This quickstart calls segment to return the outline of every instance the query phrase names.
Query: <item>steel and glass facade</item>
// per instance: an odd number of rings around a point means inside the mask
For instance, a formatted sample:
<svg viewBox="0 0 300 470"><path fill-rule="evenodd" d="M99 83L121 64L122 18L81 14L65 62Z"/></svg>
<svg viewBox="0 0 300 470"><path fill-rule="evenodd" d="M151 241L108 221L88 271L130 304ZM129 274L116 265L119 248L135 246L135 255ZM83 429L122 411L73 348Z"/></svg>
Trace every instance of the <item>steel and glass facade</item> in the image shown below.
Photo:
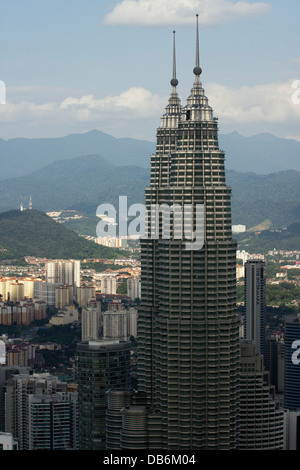
<svg viewBox="0 0 300 470"><path fill-rule="evenodd" d="M78 390L79 432L79 448L82 450L100 450L106 448L106 422L107 400L107 391L110 389L125 389L130 388L130 358L131 342L98 340L100 341L93 341L78 343L77 348L77 368Z"/></svg>
<svg viewBox="0 0 300 470"><path fill-rule="evenodd" d="M265 342L266 333L265 329L266 325L266 285L265 262L259 259L254 259L246 261L245 265L245 339L254 341L256 346L256 352L265 356L266 351L265 348Z"/></svg>

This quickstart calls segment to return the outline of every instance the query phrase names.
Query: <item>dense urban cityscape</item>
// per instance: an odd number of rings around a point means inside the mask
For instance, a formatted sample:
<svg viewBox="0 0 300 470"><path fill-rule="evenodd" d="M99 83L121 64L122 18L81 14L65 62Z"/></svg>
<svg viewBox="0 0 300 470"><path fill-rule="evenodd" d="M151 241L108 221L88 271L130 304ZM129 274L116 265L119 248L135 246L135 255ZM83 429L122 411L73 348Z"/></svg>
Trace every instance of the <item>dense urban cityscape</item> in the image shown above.
<svg viewBox="0 0 300 470"><path fill-rule="evenodd" d="M31 195L14 210L0 213L0 449L19 451L97 451L110 457L106 464L120 464L119 456L125 451L134 456L167 452L168 460L155 463L195 464L194 458L200 450L284 451L300 449L300 276L299 217L275 230L272 225L254 224L250 227L233 217L232 189L228 184L224 152L219 145L219 125L202 84L199 45L199 17L196 13L195 44L195 63L191 65L193 83L185 104L179 97L176 64L176 39L173 30L171 91L157 131L155 151L149 156L150 170L144 189L146 216L144 227L138 234L120 234L122 220L95 209L96 217L85 218L79 210L56 207L46 211L35 208L35 200ZM131 214L124 225L141 228L141 218L134 225ZM100 221L106 223L107 235L101 234ZM117 200L112 188L110 199Z"/></svg>
<svg viewBox="0 0 300 470"><path fill-rule="evenodd" d="M6 356L1 368L1 432L0 437L3 446L23 450L46 449L81 449L78 418L79 408L79 386L85 387L82 376L79 383L78 368L80 359L95 349L99 361L107 360L117 346L122 344L121 352L125 357L121 376L126 382L111 383L118 388L122 386L136 391L137 381L137 320L141 294L140 277L141 266L139 245L136 241L129 258L115 259L53 260L26 257L26 266L2 265L0 269L0 315L1 341L5 344ZM300 268L298 263L300 252L269 251L267 255L249 253L237 250L236 278L239 291L237 306L240 320L239 337L253 339L260 346L256 351L251 340L242 344L242 361L251 366L251 370L240 370L244 383L241 393L241 414L242 418L240 432L242 449L297 449L296 434L297 411L293 402L287 405L287 400L297 400L297 386L293 397L296 380L295 375L290 384L291 399L286 396L285 379L285 361L286 329L288 324L289 334L296 338L299 325L294 323L299 312ZM94 449L116 449L116 435L111 435L108 444L105 439L106 395L109 389L107 385L102 388L102 403L96 420L92 409L96 405L91 396L86 400L90 403L87 414L95 422L87 424L85 446L90 449L92 430L99 426L98 432L103 433L100 445L95 444ZM54 412L54 405L58 428L54 431L50 424L46 433L39 421ZM129 404L132 397L128 396L115 398L117 406ZM17 411L30 389L31 399L21 413ZM282 287L281 298L273 296L272 286ZM249 321L258 322L259 332L250 330ZM248 285L251 269L254 269L255 285ZM121 240L97 240L113 246ZM266 422L273 426L274 434L266 433ZM288 295L293 288L297 289L294 298ZM253 389L249 386L255 376L257 382ZM91 368L88 373L89 380L95 374ZM83 343L90 345L91 351L84 349ZM53 432L57 433L57 440L53 441ZM260 299L252 304L253 296ZM111 406L116 406L111 396ZM251 427L245 424L251 419ZM271 410L273 418L269 423Z"/></svg>

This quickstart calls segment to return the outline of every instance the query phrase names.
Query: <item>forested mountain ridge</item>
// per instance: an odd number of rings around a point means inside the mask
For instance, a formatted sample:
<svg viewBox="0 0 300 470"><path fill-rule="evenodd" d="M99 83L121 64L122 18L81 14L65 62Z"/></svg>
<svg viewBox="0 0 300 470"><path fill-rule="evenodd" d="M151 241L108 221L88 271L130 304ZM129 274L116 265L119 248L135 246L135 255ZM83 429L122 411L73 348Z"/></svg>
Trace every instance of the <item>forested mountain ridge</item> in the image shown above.
<svg viewBox="0 0 300 470"><path fill-rule="evenodd" d="M129 205L136 203L144 203L145 187L149 184L150 174L150 169L134 166L115 166L99 155L91 155L56 162L27 176L16 178L12 178L2 182L0 189L0 211L6 211L19 208L21 203L27 208L31 195L34 208L44 212L67 209L74 209L95 217L98 205L106 203L112 204L118 210L119 196L127 196ZM300 172L292 170L264 175L259 175L252 173L242 173L231 170L226 170L226 182L232 189L232 224L243 224L250 228L269 220L269 225L265 228L279 228L292 223L300 219Z"/></svg>
<svg viewBox="0 0 300 470"><path fill-rule="evenodd" d="M15 210L1 213L0 214L0 260L14 259L19 260L27 256L44 257L50 259L70 259L74 258L78 259L91 258L104 258L115 259L123 256L120 251L99 245L82 237L58 223L40 211L34 210L19 211Z"/></svg>

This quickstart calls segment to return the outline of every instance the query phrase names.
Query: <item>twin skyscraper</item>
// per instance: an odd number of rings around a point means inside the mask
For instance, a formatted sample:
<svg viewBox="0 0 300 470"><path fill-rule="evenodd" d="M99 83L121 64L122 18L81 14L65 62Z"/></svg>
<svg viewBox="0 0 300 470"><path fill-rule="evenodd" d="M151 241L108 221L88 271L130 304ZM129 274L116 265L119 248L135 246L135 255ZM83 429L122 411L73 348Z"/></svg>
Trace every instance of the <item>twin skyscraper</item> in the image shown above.
<svg viewBox="0 0 300 470"><path fill-rule="evenodd" d="M150 211L153 204L173 206L177 204L190 207L190 221L196 230L196 206L204 206L204 243L201 249L186 249L186 239L177 240L176 227L171 218L171 235L169 241L163 238L163 226L158 240L141 240L141 301L138 320L138 377L139 391L145 394L150 419L155 416L155 425L149 428L161 434L161 449L236 449L238 436L239 380L239 320L236 313L236 242L232 240L231 201L231 189L226 185L224 160L226 155L218 146L218 125L203 88L200 78L202 72L199 59L199 29L197 16L196 39L196 60L194 70L194 82L186 105L182 106L177 91L175 52L175 33L174 38L174 60L171 95L157 132L156 152L151 158L151 174L150 185L145 189L146 207Z"/></svg>

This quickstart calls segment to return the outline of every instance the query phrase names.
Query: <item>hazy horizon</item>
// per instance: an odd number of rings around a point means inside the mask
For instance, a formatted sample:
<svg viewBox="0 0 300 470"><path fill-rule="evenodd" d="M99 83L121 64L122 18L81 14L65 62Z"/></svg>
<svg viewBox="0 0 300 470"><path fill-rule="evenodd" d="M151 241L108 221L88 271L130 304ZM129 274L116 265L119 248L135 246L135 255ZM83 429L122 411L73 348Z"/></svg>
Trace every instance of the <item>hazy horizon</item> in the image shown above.
<svg viewBox="0 0 300 470"><path fill-rule="evenodd" d="M153 141L171 91L173 29L176 30L176 59L179 97L184 105L192 87L195 56L195 14L199 13L200 31L200 60L203 71L201 79L210 104L219 120L219 132L225 134L236 131L245 136L268 132L278 137L299 139L300 107L299 101L300 81L299 26L300 3L295 0L284 2L277 0L263 2L227 0L111 0L64 3L54 0L49 4L35 0L9 2L4 0L1 4L0 35L2 47L2 63L0 80L6 83L6 104L0 105L1 138L5 140L17 137L32 138L58 137L97 129L114 136Z"/></svg>

